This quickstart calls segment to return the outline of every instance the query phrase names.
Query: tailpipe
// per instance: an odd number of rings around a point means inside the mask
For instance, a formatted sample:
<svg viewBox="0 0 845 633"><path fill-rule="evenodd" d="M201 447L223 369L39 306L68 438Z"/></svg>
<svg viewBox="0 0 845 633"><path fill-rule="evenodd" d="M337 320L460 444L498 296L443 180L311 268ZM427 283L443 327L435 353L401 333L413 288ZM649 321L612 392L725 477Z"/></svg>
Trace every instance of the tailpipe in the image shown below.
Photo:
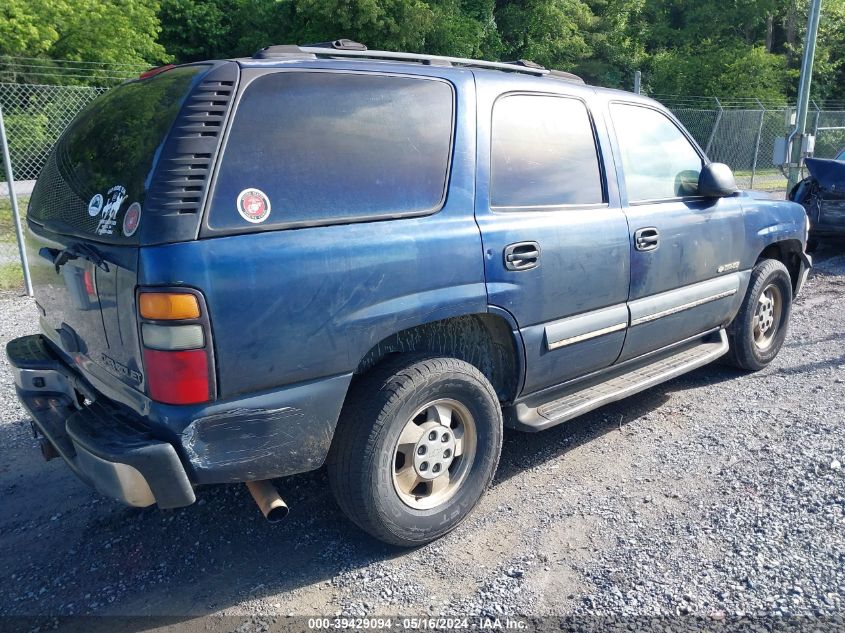
<svg viewBox="0 0 845 633"><path fill-rule="evenodd" d="M288 506L280 496L275 488L269 480L261 480L259 481L247 481L246 485L253 498L268 522L273 523L279 522L287 516L289 512Z"/></svg>

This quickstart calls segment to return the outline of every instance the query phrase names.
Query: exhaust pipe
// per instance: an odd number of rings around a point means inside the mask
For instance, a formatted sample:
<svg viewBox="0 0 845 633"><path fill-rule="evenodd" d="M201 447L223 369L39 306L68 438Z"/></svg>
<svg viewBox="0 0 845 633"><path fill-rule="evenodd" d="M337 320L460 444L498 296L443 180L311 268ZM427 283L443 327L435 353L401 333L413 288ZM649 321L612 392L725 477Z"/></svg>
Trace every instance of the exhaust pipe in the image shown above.
<svg viewBox="0 0 845 633"><path fill-rule="evenodd" d="M49 461L58 457L61 457L54 445L45 437L38 438L39 446L42 456L45 461Z"/></svg>
<svg viewBox="0 0 845 633"><path fill-rule="evenodd" d="M253 498L267 520L271 523L279 522L287 516L289 511L288 507L275 488L269 480L262 480L258 481L247 481L246 485Z"/></svg>

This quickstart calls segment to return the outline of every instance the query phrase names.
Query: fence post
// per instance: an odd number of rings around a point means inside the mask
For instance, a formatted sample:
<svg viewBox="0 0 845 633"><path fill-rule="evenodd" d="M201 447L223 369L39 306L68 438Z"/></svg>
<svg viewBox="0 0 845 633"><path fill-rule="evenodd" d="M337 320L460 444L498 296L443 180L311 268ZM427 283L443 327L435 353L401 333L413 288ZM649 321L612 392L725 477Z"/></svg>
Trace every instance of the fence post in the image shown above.
<svg viewBox="0 0 845 633"><path fill-rule="evenodd" d="M721 121L723 113L723 109L719 100L719 99L714 97L718 109L717 116L715 121L705 149L705 153L709 158L710 154L710 149Z"/></svg>
<svg viewBox="0 0 845 633"><path fill-rule="evenodd" d="M33 291L24 242L23 233L14 183L13 171L6 134L2 109L2 104L0 104L0 147L2 147L2 152L5 168L7 187L8 187L20 258L22 267L25 286L28 296L33 296Z"/></svg>
<svg viewBox="0 0 845 633"><path fill-rule="evenodd" d="M759 150L765 114L765 107L756 97L755 100L760 108L760 115L757 134L756 137L754 155L752 165L751 176L749 185L749 189L753 189L754 180L756 173L756 169L758 160Z"/></svg>

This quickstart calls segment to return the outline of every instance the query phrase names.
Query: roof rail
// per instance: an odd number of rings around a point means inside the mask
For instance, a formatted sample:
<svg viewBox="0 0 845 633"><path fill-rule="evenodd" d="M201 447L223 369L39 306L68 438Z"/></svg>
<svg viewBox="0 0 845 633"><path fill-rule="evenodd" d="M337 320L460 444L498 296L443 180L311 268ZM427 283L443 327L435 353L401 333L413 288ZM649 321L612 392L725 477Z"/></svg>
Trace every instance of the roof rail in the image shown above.
<svg viewBox="0 0 845 633"><path fill-rule="evenodd" d="M518 62L495 62L465 58L374 50L367 50L365 46L349 40L342 40L306 46L282 45L267 46L256 52L253 57L257 59L294 59L313 58L317 56L340 57L354 57L366 59L378 59L421 62L425 64L442 66L449 65L494 69L540 76L549 75L550 71L544 67L522 60Z"/></svg>
<svg viewBox="0 0 845 633"><path fill-rule="evenodd" d="M419 62L430 65L443 66L460 66L493 69L539 76L547 76L561 80L584 84L584 79L574 74L557 70L550 70L532 61L522 59L514 61L498 62L455 57L375 50L368 50L366 46L348 39L340 39L332 41L301 46L293 45L280 45L268 46L255 53L254 58L261 59L314 59L318 56L339 57L355 57L367 59L378 59Z"/></svg>
<svg viewBox="0 0 845 633"><path fill-rule="evenodd" d="M373 50L356 50L346 49L334 50L316 47L302 46L298 48L304 53L309 53L317 55L325 55L333 57L355 57L375 59L382 59L404 61L414 61L434 65L452 65L495 69L541 76L549 74L549 70L540 66L534 67L512 63L487 61L456 57L419 54L414 53Z"/></svg>
<svg viewBox="0 0 845 633"><path fill-rule="evenodd" d="M586 83L583 78L575 74L563 71L552 69L550 72L549 77L561 80L584 84Z"/></svg>

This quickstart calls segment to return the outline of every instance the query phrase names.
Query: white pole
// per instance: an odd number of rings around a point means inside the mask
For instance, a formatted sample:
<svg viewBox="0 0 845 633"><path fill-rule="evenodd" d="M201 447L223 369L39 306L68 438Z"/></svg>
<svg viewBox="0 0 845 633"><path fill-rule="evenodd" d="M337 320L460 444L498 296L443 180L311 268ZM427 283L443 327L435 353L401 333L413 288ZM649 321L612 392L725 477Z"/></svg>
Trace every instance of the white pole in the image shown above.
<svg viewBox="0 0 845 633"><path fill-rule="evenodd" d="M811 0L808 17L807 31L800 75L796 121L795 127L788 139L788 145L791 144L791 156L787 189L787 195L799 180L804 157L802 150L803 141L806 131L806 121L810 95L812 74L821 7L821 0Z"/></svg>
<svg viewBox="0 0 845 633"><path fill-rule="evenodd" d="M6 180L11 203L13 220L14 220L17 241L26 291L29 296L33 296L33 291L28 264L27 256L25 248L23 232L15 189L13 172L6 134L2 110L2 105L0 105L0 146L2 147L3 161L5 166Z"/></svg>

